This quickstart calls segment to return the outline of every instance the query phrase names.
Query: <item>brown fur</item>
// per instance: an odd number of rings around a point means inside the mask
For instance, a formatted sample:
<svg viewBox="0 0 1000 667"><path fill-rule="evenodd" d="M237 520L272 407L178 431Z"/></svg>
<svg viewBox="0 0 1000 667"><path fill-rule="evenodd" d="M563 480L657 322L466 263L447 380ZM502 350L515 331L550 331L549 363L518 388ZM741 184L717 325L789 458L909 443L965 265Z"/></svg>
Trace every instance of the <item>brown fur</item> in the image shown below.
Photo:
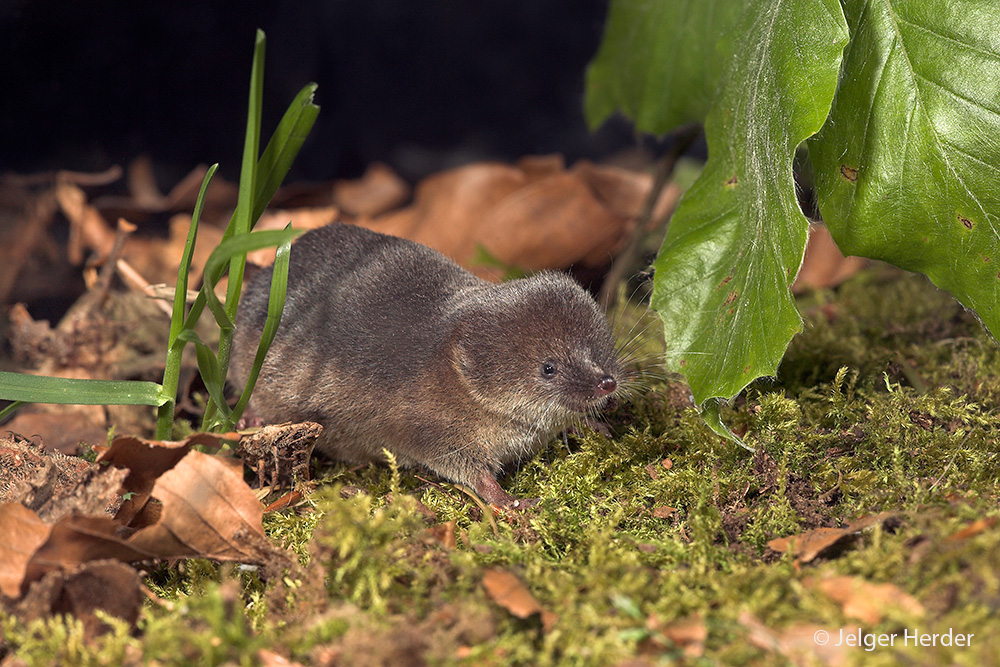
<svg viewBox="0 0 1000 667"><path fill-rule="evenodd" d="M438 253L418 244L349 225L335 224L306 233L292 247L286 303L281 325L266 359L249 407L267 422L313 420L325 426L318 447L333 457L357 462L382 460L385 447L405 466L424 466L448 479L468 485L490 502L504 507L514 501L495 481L502 466L535 453L576 416L598 409L619 386L622 372L608 325L591 297L566 275L551 272L497 285L482 281ZM231 375L240 384L246 381L266 314L271 272L268 268L249 281L238 314Z"/></svg>

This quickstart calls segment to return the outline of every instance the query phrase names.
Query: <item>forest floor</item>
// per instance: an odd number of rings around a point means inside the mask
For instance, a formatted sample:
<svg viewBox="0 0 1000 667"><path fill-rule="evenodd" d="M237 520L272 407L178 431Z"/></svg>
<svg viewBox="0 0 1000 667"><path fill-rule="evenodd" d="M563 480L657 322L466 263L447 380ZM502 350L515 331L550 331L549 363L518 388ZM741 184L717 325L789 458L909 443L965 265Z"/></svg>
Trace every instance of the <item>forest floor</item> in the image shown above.
<svg viewBox="0 0 1000 667"><path fill-rule="evenodd" d="M988 664L1000 651L997 610L1000 604L997 435L1000 430L1000 352L976 320L923 278L877 267L863 272L839 288L799 298L807 327L794 341L774 382L758 382L724 414L755 454L723 441L704 426L680 383L651 381L647 391L608 416L612 437L586 430L552 446L503 480L513 494L542 500L527 512L495 517L453 487L407 471L317 463L317 485L293 508L265 515L264 528L271 540L297 555L297 565L265 581L260 570L196 559L161 565L146 573L145 584L159 598L143 608L136 633L122 623L100 637L85 637L83 624L63 617L24 624L9 615L2 626L9 664L280 664L278 655L303 664L824 664Z"/></svg>
<svg viewBox="0 0 1000 667"><path fill-rule="evenodd" d="M412 471L314 462L314 480L294 506L264 515L264 531L296 561L279 573L201 559L165 562L145 572L143 582L155 599L144 604L136 627L112 619L99 636L70 616L25 621L12 614L2 617L3 665L96 664L227 665L523 664L987 665L1000 653L1000 555L998 435L1000 431L1000 351L973 316L922 277L875 265L836 288L798 297L806 331L795 338L774 380L756 382L722 414L755 454L722 440L704 425L680 381L657 379L606 417L609 435L585 429L553 445L501 481L515 496L542 500L529 510L496 516L457 488ZM647 333L651 354L656 352L656 333Z"/></svg>

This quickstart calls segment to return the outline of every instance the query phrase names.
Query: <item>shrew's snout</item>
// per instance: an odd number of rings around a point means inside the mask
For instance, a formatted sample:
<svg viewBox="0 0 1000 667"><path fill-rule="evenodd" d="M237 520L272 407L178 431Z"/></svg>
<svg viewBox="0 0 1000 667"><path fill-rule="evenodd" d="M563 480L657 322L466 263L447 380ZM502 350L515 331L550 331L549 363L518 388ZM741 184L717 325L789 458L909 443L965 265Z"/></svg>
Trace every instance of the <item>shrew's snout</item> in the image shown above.
<svg viewBox="0 0 1000 667"><path fill-rule="evenodd" d="M601 397L606 396L612 393L617 389L618 383L616 379L610 375L606 375L599 380L597 385L596 392Z"/></svg>

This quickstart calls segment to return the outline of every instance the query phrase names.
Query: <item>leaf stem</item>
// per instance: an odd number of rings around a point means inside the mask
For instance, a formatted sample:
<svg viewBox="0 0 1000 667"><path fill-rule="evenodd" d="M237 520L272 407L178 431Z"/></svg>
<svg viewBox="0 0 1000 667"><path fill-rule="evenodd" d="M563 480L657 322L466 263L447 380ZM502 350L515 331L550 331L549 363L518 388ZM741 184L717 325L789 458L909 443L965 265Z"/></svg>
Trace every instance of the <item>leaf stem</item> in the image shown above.
<svg viewBox="0 0 1000 667"><path fill-rule="evenodd" d="M647 233L656 229L647 229L651 221L658 201L664 188L669 181L678 161L702 132L701 126L697 124L690 124L679 129L675 135L675 140L671 148L658 163L653 184L637 220L635 229L627 245L615 259L600 290L599 303L604 304L606 310L610 311L616 303L620 284L625 278L625 273L634 265ZM669 217L657 222L656 228L665 227Z"/></svg>

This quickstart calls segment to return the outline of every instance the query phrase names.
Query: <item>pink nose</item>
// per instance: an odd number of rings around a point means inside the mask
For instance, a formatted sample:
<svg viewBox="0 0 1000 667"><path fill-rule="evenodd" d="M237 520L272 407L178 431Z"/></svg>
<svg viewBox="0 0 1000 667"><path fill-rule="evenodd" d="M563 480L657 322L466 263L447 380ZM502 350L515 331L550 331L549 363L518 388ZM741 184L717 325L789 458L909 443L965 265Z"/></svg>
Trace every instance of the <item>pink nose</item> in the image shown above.
<svg viewBox="0 0 1000 667"><path fill-rule="evenodd" d="M598 382L597 389L598 393L603 396L613 393L617 387L617 381L612 376L605 376Z"/></svg>

